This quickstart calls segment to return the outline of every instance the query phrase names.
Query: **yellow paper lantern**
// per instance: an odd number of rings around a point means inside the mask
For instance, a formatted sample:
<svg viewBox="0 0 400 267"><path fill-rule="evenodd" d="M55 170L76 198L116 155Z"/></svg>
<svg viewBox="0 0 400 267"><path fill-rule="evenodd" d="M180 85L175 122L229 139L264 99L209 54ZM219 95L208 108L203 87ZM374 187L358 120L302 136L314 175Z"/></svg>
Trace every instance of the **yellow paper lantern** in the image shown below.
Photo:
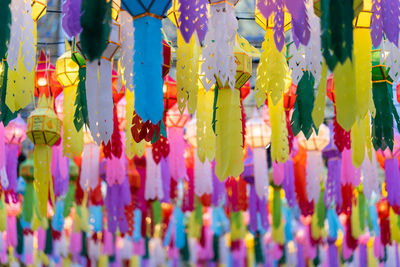
<svg viewBox="0 0 400 267"><path fill-rule="evenodd" d="M257 110L255 110L251 119L246 122L246 137L245 139L247 144L253 148L264 148L270 144L271 138L271 128L265 123L263 119L260 115Z"/></svg>
<svg viewBox="0 0 400 267"><path fill-rule="evenodd" d="M372 1L370 0L364 0L363 5L362 7L361 5L361 10L358 15L354 18L353 23L354 27L357 28L364 28L369 29L370 27L372 12L371 13L372 5Z"/></svg>
<svg viewBox="0 0 400 267"><path fill-rule="evenodd" d="M111 15L113 20L118 21L119 17L119 15L121 7L121 0L112 0L112 13Z"/></svg>
<svg viewBox="0 0 400 267"><path fill-rule="evenodd" d="M57 59L56 66L56 73L58 81L60 82L63 87L67 87L72 86L78 83L79 81L79 66L72 58L71 49L68 42L66 40L66 50L64 54L60 57Z"/></svg>
<svg viewBox="0 0 400 267"><path fill-rule="evenodd" d="M179 22L180 12L179 10L180 4L178 0L173 0L172 6L171 7L168 11L167 13L167 17L171 20L176 27L179 27Z"/></svg>
<svg viewBox="0 0 400 267"><path fill-rule="evenodd" d="M47 8L47 0L32 0L31 6L32 8L32 19L36 22L43 16L46 14Z"/></svg>
<svg viewBox="0 0 400 267"><path fill-rule="evenodd" d="M325 124L321 124L318 131L318 135L317 135L314 130L313 132L309 139L307 140L302 132L297 136L297 138L298 144L304 148L308 151L321 151L329 144L330 138L330 132L329 128Z"/></svg>

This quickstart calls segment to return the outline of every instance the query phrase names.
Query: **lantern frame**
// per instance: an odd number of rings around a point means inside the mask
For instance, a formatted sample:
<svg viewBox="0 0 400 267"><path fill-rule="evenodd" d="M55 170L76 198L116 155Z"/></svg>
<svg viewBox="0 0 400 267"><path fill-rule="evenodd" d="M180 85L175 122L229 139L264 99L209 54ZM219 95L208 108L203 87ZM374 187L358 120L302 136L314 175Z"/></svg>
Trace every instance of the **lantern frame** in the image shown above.
<svg viewBox="0 0 400 267"><path fill-rule="evenodd" d="M324 124L321 124L318 130L318 136L313 128L313 134L309 137L308 141L302 132L301 132L296 136L297 138L298 145L304 148L308 151L321 151L329 144L330 138L330 132L329 127Z"/></svg>
<svg viewBox="0 0 400 267"><path fill-rule="evenodd" d="M63 87L67 87L72 86L78 83L79 81L79 66L72 58L71 52L72 51L68 50L60 57L59 57L56 63L56 71L57 79Z"/></svg>
<svg viewBox="0 0 400 267"><path fill-rule="evenodd" d="M32 0L31 4L32 12L32 19L36 22L47 13L47 0Z"/></svg>
<svg viewBox="0 0 400 267"><path fill-rule="evenodd" d="M254 110L253 114L251 118L251 119L246 122L246 134L245 138L246 144L253 148L264 148L268 146L271 142L271 136L272 132L271 129L264 121L257 110Z"/></svg>
<svg viewBox="0 0 400 267"><path fill-rule="evenodd" d="M121 0L112 0L111 8L112 6L111 15L113 20L118 21L121 8Z"/></svg>

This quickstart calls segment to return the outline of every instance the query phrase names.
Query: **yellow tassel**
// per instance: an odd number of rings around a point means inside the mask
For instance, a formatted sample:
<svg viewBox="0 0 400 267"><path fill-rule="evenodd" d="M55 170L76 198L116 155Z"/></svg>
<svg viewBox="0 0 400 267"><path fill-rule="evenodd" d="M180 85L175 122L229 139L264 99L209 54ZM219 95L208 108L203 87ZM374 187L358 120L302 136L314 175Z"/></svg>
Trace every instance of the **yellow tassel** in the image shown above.
<svg viewBox="0 0 400 267"><path fill-rule="evenodd" d="M378 261L374 255L373 248L373 239L371 238L368 243L367 252L368 267L377 267L378 265ZM380 237L375 237L378 238Z"/></svg>
<svg viewBox="0 0 400 267"><path fill-rule="evenodd" d="M215 156L215 135L212 128L213 110L214 92L213 90L207 91L201 86L198 91L197 104L196 122L197 130L197 155L201 162L204 162L206 158L211 162Z"/></svg>
<svg viewBox="0 0 400 267"><path fill-rule="evenodd" d="M255 257L254 246L255 248L254 240L253 236L251 234L247 234L246 238L247 256L247 266L255 266L254 261L255 263Z"/></svg>
<svg viewBox="0 0 400 267"><path fill-rule="evenodd" d="M318 225L318 221L317 216L315 211L313 215L312 214L311 225L311 234L313 238L313 239L318 240L322 235L321 230Z"/></svg>
<svg viewBox="0 0 400 267"><path fill-rule="evenodd" d="M353 63L348 59L347 59L344 64L338 64L334 71L334 76L335 90L336 102L337 120L340 125L347 131L349 131L353 125L355 121L357 113L356 99L356 86L355 71Z"/></svg>
<svg viewBox="0 0 400 267"><path fill-rule="evenodd" d="M398 222L399 216L394 212L392 208L390 208L390 218L389 216L390 222L390 227L391 237L395 242L400 243L400 230L398 226Z"/></svg>
<svg viewBox="0 0 400 267"><path fill-rule="evenodd" d="M0 219L0 232L2 232L6 231L7 227L6 225L7 221L7 216L6 205L4 201L4 194L2 194L1 198Z"/></svg>
<svg viewBox="0 0 400 267"><path fill-rule="evenodd" d="M130 264L129 267L134 267L139 266L139 260L138 256L132 256L130 260Z"/></svg>
<svg viewBox="0 0 400 267"><path fill-rule="evenodd" d="M352 207L351 218L352 235L354 239L358 239L361 233L359 219L359 203L355 204L353 202Z"/></svg>
<svg viewBox="0 0 400 267"><path fill-rule="evenodd" d="M104 267L108 266L108 257L104 255L102 255L99 257L98 266L99 267ZM138 266L137 264L136 266Z"/></svg>
<svg viewBox="0 0 400 267"><path fill-rule="evenodd" d="M217 177L222 181L229 177L237 177L244 171L243 154L243 144L240 100L240 91L236 89L232 90L229 88L220 88L218 91L218 96L216 114L216 125L215 129L216 139L216 161L215 172Z"/></svg>
<svg viewBox="0 0 400 267"><path fill-rule="evenodd" d="M372 44L370 32L370 28L355 28L353 32L354 44L354 61L356 80L356 90L357 98L356 98L358 118L363 119L367 114L372 97L372 75L371 50Z"/></svg>
<svg viewBox="0 0 400 267"><path fill-rule="evenodd" d="M63 91L64 95L63 104L63 116L64 114L63 123L63 154L69 158L80 155L83 150L83 128L78 133L74 125L74 115L75 109L74 105L76 97L77 85L74 85L69 87L65 87Z"/></svg>
<svg viewBox="0 0 400 267"><path fill-rule="evenodd" d="M272 102L276 105L281 98L283 91L285 87L285 79L288 68L285 55L284 57L285 47L280 53L277 49L274 42L273 33L273 29L267 29L266 32L265 39L262 46L263 51L261 55L260 62L258 66L257 73L257 77L255 89L256 92L255 95L257 106L260 107L265 101L266 97L266 93L271 96Z"/></svg>
<svg viewBox="0 0 400 267"><path fill-rule="evenodd" d="M63 258L62 262L62 266L65 267L69 267L71 264L71 260L68 258Z"/></svg>
<svg viewBox="0 0 400 267"><path fill-rule="evenodd" d="M40 218L47 218L47 209L49 190L49 183L51 178L50 164L52 156L52 151L50 146L44 145L35 145L34 150L34 184L38 201L38 209Z"/></svg>
<svg viewBox="0 0 400 267"><path fill-rule="evenodd" d="M178 30L177 40L178 44L177 55L177 65L176 69L177 85L177 96L178 108L181 113L183 113L187 103L189 113L193 114L196 110L197 100L197 91L198 69L198 61L200 53L200 50L197 38L194 34L189 43L185 42L180 32Z"/></svg>
<svg viewBox="0 0 400 267"><path fill-rule="evenodd" d="M281 245L283 245L285 243L284 230L284 223L281 223L279 227L277 228L272 227L272 237L275 242Z"/></svg>
<svg viewBox="0 0 400 267"><path fill-rule="evenodd" d="M353 126L351 132L351 141L352 161L353 165L357 168L360 167L364 160L366 147L368 146L368 140L370 144L370 140L368 138L369 134L367 134L367 132L369 133L370 126L369 121L369 116L364 116L360 121L356 121Z"/></svg>
<svg viewBox="0 0 400 267"><path fill-rule="evenodd" d="M318 91L317 96L314 103L314 107L312 113L312 115L313 121L317 129L318 129L324 119L325 101L326 92L327 76L327 66L324 60L322 65L321 72L321 76L318 88Z"/></svg>
<svg viewBox="0 0 400 267"><path fill-rule="evenodd" d="M278 162L282 163L287 161L289 154L288 133L286 123L286 117L283 104L283 97L281 97L279 101L275 104L274 104L270 95L268 96L269 110L270 120L272 132L271 135L271 154L272 160Z"/></svg>

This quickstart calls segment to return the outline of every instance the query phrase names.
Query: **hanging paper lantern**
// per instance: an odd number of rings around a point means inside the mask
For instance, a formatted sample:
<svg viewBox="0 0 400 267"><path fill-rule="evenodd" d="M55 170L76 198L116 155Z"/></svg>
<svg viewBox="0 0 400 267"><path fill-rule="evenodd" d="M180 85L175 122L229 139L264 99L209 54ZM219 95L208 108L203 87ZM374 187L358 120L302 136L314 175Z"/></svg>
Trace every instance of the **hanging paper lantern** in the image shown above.
<svg viewBox="0 0 400 267"><path fill-rule="evenodd" d="M121 7L121 0L112 0L111 8L112 6L111 16L113 20L118 21Z"/></svg>
<svg viewBox="0 0 400 267"><path fill-rule="evenodd" d="M61 86L57 80L54 66L50 62L48 58L43 50L41 50L39 58L37 62L35 76L35 97L39 97L44 94L48 97L52 96L52 97L56 98L60 94L62 90Z"/></svg>
<svg viewBox="0 0 400 267"><path fill-rule="evenodd" d="M299 145L307 150L306 182L306 186L308 198L309 202L310 201L314 200L314 203L317 203L319 199L320 191L321 180L324 173L323 168L323 164L321 152L329 143L330 138L330 133L329 129L325 124L321 124L318 131L318 136L314 130L308 141L302 133L297 136L297 140Z"/></svg>
<svg viewBox="0 0 400 267"><path fill-rule="evenodd" d="M163 94L164 92L164 107L166 111L167 111L176 104L177 100L177 86L176 82L173 78L168 75L164 78Z"/></svg>
<svg viewBox="0 0 400 267"><path fill-rule="evenodd" d="M25 140L26 136L26 124L24 120L22 119L20 115L18 115L16 119L13 120L7 125L5 135L5 140L6 144L12 144L21 145L24 140Z"/></svg>
<svg viewBox="0 0 400 267"><path fill-rule="evenodd" d="M266 2L263 0L257 0L257 2L255 6L255 22L263 29L273 29L275 25L275 17L276 15L265 18L261 11L260 11L258 2L262 2L260 1ZM285 32L291 29L291 15L285 7L283 10L284 13L283 18L283 22L284 30Z"/></svg>
<svg viewBox="0 0 400 267"><path fill-rule="evenodd" d="M35 22L37 22L40 18L46 14L47 8L47 0L32 0L31 6L32 8L32 17Z"/></svg>
<svg viewBox="0 0 400 267"><path fill-rule="evenodd" d="M35 170L34 174L35 180L35 185L38 201L38 208L40 216L44 217L47 213L47 206L49 191L49 182L52 183L50 164L52 151L51 146L55 144L60 137L61 127L61 122L53 110L50 101L43 97L40 97L38 106L28 118L27 129L27 137L35 144L34 153L34 162ZM54 196L52 186L50 186L50 192L53 200Z"/></svg>
<svg viewBox="0 0 400 267"><path fill-rule="evenodd" d="M255 110L252 115L251 119L246 122L246 143L252 148L253 156L254 176L254 180L256 192L259 198L262 199L266 198L268 195L269 180L268 175L268 163L266 153L266 147L270 144L271 138L271 129L267 126L257 110Z"/></svg>
<svg viewBox="0 0 400 267"><path fill-rule="evenodd" d="M58 81L60 82L63 87L67 87L75 85L79 80L79 66L72 58L71 49L69 43L68 44L66 40L66 50L64 54L60 57L57 59L56 66L56 72Z"/></svg>

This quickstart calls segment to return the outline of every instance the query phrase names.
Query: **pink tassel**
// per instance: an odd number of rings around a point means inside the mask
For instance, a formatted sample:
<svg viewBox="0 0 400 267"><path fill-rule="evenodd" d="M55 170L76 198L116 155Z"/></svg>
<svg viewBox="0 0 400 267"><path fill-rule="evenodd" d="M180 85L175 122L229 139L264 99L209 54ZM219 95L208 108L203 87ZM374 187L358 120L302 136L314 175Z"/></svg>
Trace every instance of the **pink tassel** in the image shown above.
<svg viewBox="0 0 400 267"><path fill-rule="evenodd" d="M143 256L145 253L145 246L144 239L141 239L137 242L133 242L133 253L134 255Z"/></svg>
<svg viewBox="0 0 400 267"><path fill-rule="evenodd" d="M273 170L273 178L275 185L280 186L282 183L284 179L284 164L282 163L273 162L272 164Z"/></svg>
<svg viewBox="0 0 400 267"><path fill-rule="evenodd" d="M103 254L108 255L113 255L113 237L112 233L106 230L104 230L103 233Z"/></svg>
<svg viewBox="0 0 400 267"><path fill-rule="evenodd" d="M170 143L169 165L171 177L175 180L183 179L186 175L186 165L181 163L185 161L184 156L185 142L183 137L184 133L184 129L182 128L170 127L172 128L167 128L168 135L168 139Z"/></svg>
<svg viewBox="0 0 400 267"><path fill-rule="evenodd" d="M46 236L46 232L43 228L39 227L37 231L38 235L38 251L44 251L45 247ZM72 235L71 233L71 237L72 239Z"/></svg>
<svg viewBox="0 0 400 267"><path fill-rule="evenodd" d="M5 169L5 130L4 126L2 122L0 122L0 169L1 171L4 167Z"/></svg>
<svg viewBox="0 0 400 267"><path fill-rule="evenodd" d="M125 161L125 157L116 158L113 154L111 159L106 159L107 164L106 167L106 180L108 185L110 186L114 184L122 184L126 177L126 172L125 170L126 166Z"/></svg>
<svg viewBox="0 0 400 267"><path fill-rule="evenodd" d="M7 219L7 234L8 244L11 248L12 247L16 248L17 246L18 241L17 241L16 222L16 217L14 216L8 216Z"/></svg>
<svg viewBox="0 0 400 267"><path fill-rule="evenodd" d="M70 235L70 244L69 249L72 255L75 255L80 253L82 248L82 237L81 232L76 233L72 231Z"/></svg>
<svg viewBox="0 0 400 267"><path fill-rule="evenodd" d="M373 249L374 255L376 258L380 259L384 258L384 254L385 254L384 250L384 246L382 244L380 236L376 236L374 239L373 245Z"/></svg>
<svg viewBox="0 0 400 267"><path fill-rule="evenodd" d="M342 160L341 177L341 181L342 185L349 184L351 184L356 187L360 184L361 180L360 170L359 168L355 168L352 162L351 155L351 150L347 149L344 149L342 153Z"/></svg>

